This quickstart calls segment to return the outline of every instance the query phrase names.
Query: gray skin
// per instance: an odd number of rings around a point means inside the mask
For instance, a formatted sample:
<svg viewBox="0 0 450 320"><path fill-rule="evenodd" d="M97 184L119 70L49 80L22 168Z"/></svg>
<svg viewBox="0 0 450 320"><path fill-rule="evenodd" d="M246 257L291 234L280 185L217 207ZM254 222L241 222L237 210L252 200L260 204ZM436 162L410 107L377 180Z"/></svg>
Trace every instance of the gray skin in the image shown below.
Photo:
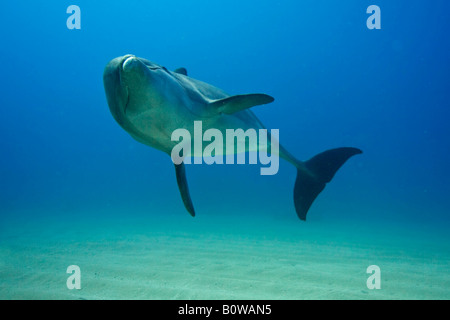
<svg viewBox="0 0 450 320"><path fill-rule="evenodd" d="M212 128L219 129L225 138L225 129L264 129L263 125L249 108L254 106L274 102L273 98L265 94L251 94L231 96L218 88L187 76L186 69L177 69L174 73L148 60L129 55L112 59L105 68L103 77L106 96L111 113L120 126L139 142L162 151L169 155L178 141L171 141L172 131L182 128L189 130L194 139L194 121L202 120L203 131ZM305 221L307 211L315 198L332 178L339 167L350 157L361 152L358 148L342 148L330 150L318 155L307 162L300 161L295 158L280 145L278 155L294 165L297 169L297 179L294 191L294 200L299 218ZM194 217L195 213L189 193L183 164L175 166L178 184L183 201L190 214ZM247 145L247 151L258 151L258 145Z"/></svg>
<svg viewBox="0 0 450 320"><path fill-rule="evenodd" d="M202 120L203 132L210 128L219 129L225 138L225 129L261 129L265 128L253 112L247 109L256 105L269 103L275 100L266 94L255 94L232 96L220 89L206 83L191 78L180 72L172 72L161 66L144 59L129 54L112 60L106 67L104 73L104 81L108 103L113 116L123 129L140 142L169 154L178 142L170 140L173 131L180 128L187 129L194 138L194 121ZM279 156L295 164L298 162L281 145ZM247 151L258 151L258 144L246 146ZM191 154L195 156L201 156L201 154Z"/></svg>

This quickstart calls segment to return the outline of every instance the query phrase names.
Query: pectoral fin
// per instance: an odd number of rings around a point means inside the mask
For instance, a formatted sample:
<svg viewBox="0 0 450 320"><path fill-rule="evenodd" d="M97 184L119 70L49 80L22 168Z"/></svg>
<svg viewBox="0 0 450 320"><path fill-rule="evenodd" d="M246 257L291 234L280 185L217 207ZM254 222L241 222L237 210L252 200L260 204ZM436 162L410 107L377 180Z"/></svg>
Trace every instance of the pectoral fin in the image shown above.
<svg viewBox="0 0 450 320"><path fill-rule="evenodd" d="M273 102L274 98L268 95L264 94L245 94L243 95L237 95L214 101L215 102L210 103L210 107L216 109L218 113L231 114L259 105L266 104Z"/></svg>
<svg viewBox="0 0 450 320"><path fill-rule="evenodd" d="M193 217L195 216L195 212L189 192L186 176L184 163L182 163L178 165L175 165L176 172L176 176L179 189L183 202L187 210Z"/></svg>

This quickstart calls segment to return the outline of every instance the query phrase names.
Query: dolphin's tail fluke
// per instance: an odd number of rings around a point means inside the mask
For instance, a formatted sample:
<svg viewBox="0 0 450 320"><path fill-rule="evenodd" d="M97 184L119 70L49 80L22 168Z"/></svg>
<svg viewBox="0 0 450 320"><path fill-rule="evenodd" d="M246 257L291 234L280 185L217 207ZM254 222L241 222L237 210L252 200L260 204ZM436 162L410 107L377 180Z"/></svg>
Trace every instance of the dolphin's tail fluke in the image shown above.
<svg viewBox="0 0 450 320"><path fill-rule="evenodd" d="M363 152L356 148L352 148L344 147L325 151L317 155L305 162L298 162L297 169L297 176L294 189L294 203L297 214L301 220L306 220L306 216L309 209L313 202L319 194L325 187L326 183L330 182L337 171L350 157Z"/></svg>

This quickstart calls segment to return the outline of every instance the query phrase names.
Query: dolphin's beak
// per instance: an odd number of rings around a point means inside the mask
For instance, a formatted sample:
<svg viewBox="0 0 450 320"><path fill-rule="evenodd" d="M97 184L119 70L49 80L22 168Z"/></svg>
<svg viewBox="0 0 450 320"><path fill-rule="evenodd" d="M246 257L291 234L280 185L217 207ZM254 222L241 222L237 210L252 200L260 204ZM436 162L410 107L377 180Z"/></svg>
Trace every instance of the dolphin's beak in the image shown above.
<svg viewBox="0 0 450 320"><path fill-rule="evenodd" d="M133 69L133 64L137 62L138 58L137 58L133 55L124 55L123 58L121 65L121 70L125 72L130 71Z"/></svg>
<svg viewBox="0 0 450 320"><path fill-rule="evenodd" d="M128 91L123 81L122 76L122 67L123 63L126 59L133 55L128 55L118 58L116 58L110 61L105 68L103 76L104 86L108 104L111 112L114 117L119 124L121 124L123 120L122 119L125 112L126 108L129 98Z"/></svg>
<svg viewBox="0 0 450 320"><path fill-rule="evenodd" d="M123 72L126 77L128 73L129 74L135 73L137 75L141 75L142 77L147 69L148 69L142 61L137 57L133 55L126 55L121 58L123 59L122 60L120 66L120 72Z"/></svg>

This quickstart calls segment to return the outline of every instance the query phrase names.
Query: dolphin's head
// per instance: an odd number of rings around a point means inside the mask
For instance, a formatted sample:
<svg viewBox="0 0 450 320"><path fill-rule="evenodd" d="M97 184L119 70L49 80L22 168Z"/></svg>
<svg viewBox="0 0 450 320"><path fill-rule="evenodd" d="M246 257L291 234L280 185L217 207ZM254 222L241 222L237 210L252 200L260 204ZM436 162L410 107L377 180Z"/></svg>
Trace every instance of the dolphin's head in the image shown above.
<svg viewBox="0 0 450 320"><path fill-rule="evenodd" d="M105 68L103 76L104 86L108 104L111 112L116 121L123 127L130 117L137 116L147 112L154 112L159 109L163 110L174 96L170 91L171 86L166 84L175 82L173 78L167 69L144 59L129 54L124 56L116 58L110 61Z"/></svg>

